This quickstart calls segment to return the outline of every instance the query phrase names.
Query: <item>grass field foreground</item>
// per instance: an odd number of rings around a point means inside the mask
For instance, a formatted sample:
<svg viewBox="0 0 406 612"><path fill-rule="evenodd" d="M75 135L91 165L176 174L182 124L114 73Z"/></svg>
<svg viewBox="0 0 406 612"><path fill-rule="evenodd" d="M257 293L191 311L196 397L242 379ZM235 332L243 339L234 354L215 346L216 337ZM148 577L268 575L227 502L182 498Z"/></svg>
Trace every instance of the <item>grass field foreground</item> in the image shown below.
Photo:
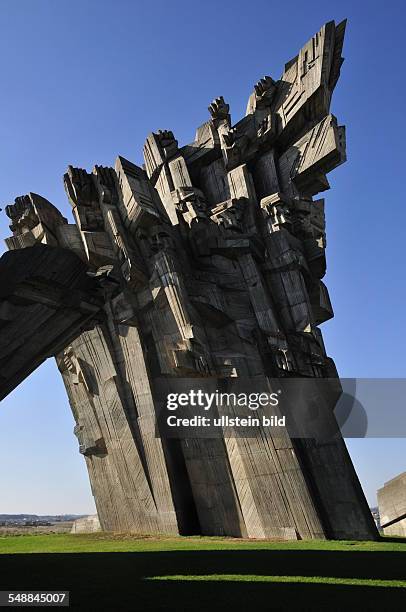
<svg viewBox="0 0 406 612"><path fill-rule="evenodd" d="M406 593L406 540L390 538L375 542L339 541L264 541L201 537L137 537L126 534L78 534L0 536L0 589L70 590L72 607L90 608L102 605L104 609L143 610L211 610L224 609L225 604L237 610L279 610L406 609Z"/></svg>

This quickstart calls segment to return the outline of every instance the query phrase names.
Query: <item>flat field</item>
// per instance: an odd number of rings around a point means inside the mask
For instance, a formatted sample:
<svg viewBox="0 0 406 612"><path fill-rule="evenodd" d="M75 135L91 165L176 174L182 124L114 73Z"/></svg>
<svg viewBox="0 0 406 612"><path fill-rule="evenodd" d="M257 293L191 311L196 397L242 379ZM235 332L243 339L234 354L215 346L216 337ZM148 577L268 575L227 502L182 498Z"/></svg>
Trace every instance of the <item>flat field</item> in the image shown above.
<svg viewBox="0 0 406 612"><path fill-rule="evenodd" d="M72 608L113 610L174 610L178 611L247 610L251 612L271 610L406 610L406 539L384 538L377 542L333 541L261 541L198 537L142 537L125 534L97 534L7 535L0 537L0 590L69 590Z"/></svg>

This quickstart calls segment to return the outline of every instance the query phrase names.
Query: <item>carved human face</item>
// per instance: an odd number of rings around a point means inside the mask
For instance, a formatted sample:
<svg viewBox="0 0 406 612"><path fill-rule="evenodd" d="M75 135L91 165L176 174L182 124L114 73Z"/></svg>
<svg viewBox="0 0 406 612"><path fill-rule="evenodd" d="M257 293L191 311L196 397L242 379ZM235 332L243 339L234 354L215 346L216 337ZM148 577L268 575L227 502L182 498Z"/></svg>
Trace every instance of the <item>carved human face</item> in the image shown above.
<svg viewBox="0 0 406 612"><path fill-rule="evenodd" d="M165 231L165 229L160 226L154 226L149 233L149 241L150 247L153 253L157 253L161 251L173 247L173 241L169 233Z"/></svg>

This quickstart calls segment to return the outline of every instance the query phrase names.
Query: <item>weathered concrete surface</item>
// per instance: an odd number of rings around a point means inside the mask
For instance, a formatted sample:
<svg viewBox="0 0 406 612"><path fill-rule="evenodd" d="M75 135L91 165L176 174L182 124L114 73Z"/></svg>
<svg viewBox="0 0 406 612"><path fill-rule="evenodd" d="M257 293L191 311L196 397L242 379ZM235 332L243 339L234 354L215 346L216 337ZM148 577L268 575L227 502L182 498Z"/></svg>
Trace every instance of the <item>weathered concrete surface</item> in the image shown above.
<svg viewBox="0 0 406 612"><path fill-rule="evenodd" d="M0 401L48 357L53 356L65 347L68 340L76 337L91 323L93 327L95 318L103 305L99 289L95 281L87 275L88 266L71 251L58 247L51 247L44 244L36 244L23 249L14 250L3 254L0 260Z"/></svg>
<svg viewBox="0 0 406 612"><path fill-rule="evenodd" d="M406 537L406 472L404 472L391 480L385 483L383 487L378 490L378 501L381 527L382 527L385 535L393 535Z"/></svg>
<svg viewBox="0 0 406 612"><path fill-rule="evenodd" d="M95 310L85 328L71 334L70 316L82 325L82 304L61 293L49 305L53 317L63 309L63 322L50 320L44 329L62 341L48 346L33 341L25 358L21 345L16 351L17 364L10 371L6 392L32 368L52 352L56 357L76 422L75 433L86 462L102 529L143 533L199 533L250 537L323 538L375 538L376 528L341 436L328 442L290 437L285 429L278 437L264 430L254 437L172 440L156 437L157 389L163 377L169 392L180 378L198 379L201 385L232 378L271 379L311 378L316 381L337 376L334 363L326 353L319 325L334 315L323 279L326 270L324 200L313 197L329 187L326 174L345 161L345 130L330 113L330 100L340 72L345 23L328 22L288 63L279 81L267 76L257 82L248 102L246 116L233 125L228 104L219 96L209 106L210 117L198 128L194 142L181 147L170 129L149 133L144 148L144 168L119 156L114 167L95 166L91 172L70 166L63 179L76 224L68 224L53 205L34 193L22 196L6 209L11 220L10 257L26 258L26 250L39 243L82 262L88 276L95 284ZM21 317L26 322L25 309L43 303L43 280L34 276L29 281L33 303L23 294ZM316 388L316 405L332 419L323 394ZM51 282L63 285L64 271L56 268ZM0 357L8 362L7 342ZM33 313L32 327L39 322Z"/></svg>

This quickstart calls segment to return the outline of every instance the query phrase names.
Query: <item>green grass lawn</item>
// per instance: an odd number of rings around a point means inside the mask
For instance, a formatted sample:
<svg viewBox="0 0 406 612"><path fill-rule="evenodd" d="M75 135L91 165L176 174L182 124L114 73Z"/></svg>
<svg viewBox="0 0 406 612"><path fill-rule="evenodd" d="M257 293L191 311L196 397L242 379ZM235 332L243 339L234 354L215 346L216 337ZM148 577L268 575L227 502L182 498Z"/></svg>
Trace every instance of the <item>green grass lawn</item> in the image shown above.
<svg viewBox="0 0 406 612"><path fill-rule="evenodd" d="M103 534L82 535L55 534L47 535L0 536L0 590L70 590L72 607L119 610L258 610L404 610L406 606L406 554L406 540L385 538L378 542L291 541L287 542L234 540L229 538L180 537L144 538L120 534L111 535Z"/></svg>

